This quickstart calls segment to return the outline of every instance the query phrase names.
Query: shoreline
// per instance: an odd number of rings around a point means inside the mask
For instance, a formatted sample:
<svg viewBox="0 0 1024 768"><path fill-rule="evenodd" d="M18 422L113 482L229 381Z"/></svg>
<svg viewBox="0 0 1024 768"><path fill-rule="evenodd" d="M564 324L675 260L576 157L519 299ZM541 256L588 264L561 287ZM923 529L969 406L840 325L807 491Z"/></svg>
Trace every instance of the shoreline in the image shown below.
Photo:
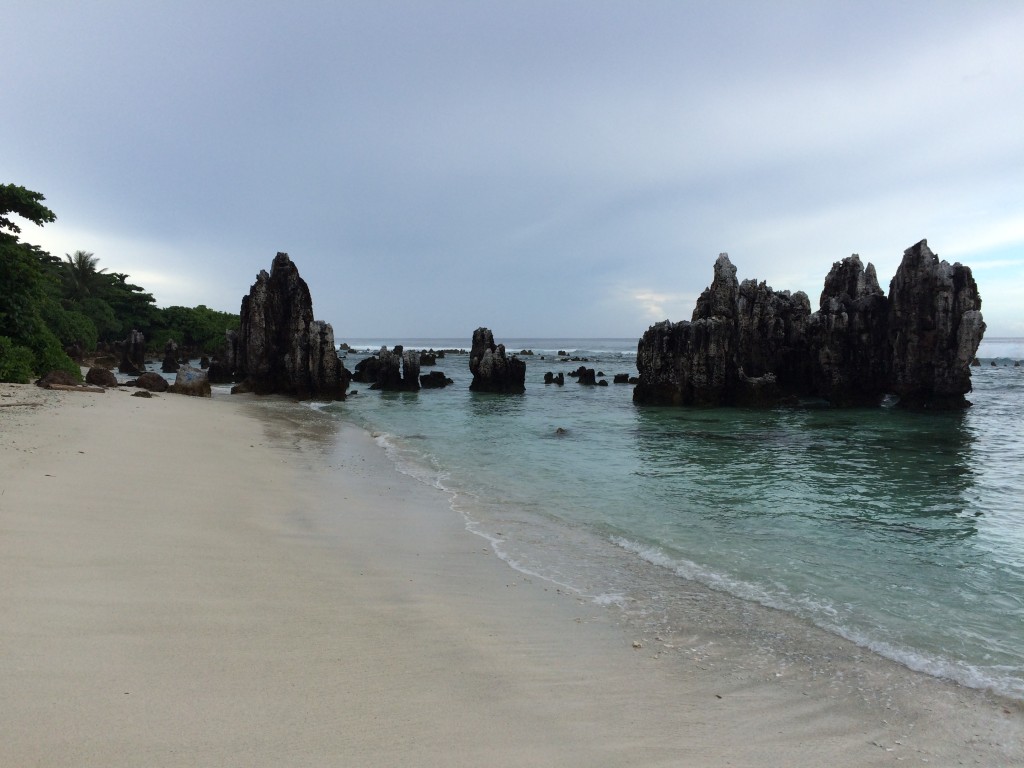
<svg viewBox="0 0 1024 768"><path fill-rule="evenodd" d="M47 765L618 765L891 765L900 760L1008 765L1024 762L1024 713L1020 704L906 671L914 685L890 689L871 675L838 681L829 673L863 668L861 654L897 666L838 637L829 670L773 657L755 646L758 605L723 616L721 603L693 603L719 621L718 649L686 643L688 626L675 638L642 637L623 615L511 570L451 507L446 494L399 472L366 431L286 400L216 395L211 401L166 394L145 401L119 389L100 394L49 392L30 386L0 385L0 404L39 403L0 408L0 648L0 699L6 716L0 728L0 763Z"/></svg>

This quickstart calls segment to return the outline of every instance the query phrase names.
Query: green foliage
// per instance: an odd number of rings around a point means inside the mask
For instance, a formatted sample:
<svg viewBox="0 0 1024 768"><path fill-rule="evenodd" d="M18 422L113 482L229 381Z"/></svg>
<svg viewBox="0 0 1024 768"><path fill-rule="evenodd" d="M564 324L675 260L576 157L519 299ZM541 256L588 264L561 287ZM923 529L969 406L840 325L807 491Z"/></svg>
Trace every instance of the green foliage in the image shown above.
<svg viewBox="0 0 1024 768"><path fill-rule="evenodd" d="M240 317L234 314L212 310L202 304L193 308L174 306L159 310L159 325L149 339L148 347L161 350L168 339L174 339L178 344L205 352L216 353L224 347L226 330L239 328Z"/></svg>
<svg viewBox="0 0 1024 768"><path fill-rule="evenodd" d="M43 320L56 336L61 344L65 347L77 345L84 351L90 351L96 349L98 338L97 327L91 318L82 312L66 309L55 301L49 301L43 305L41 315Z"/></svg>
<svg viewBox="0 0 1024 768"><path fill-rule="evenodd" d="M54 213L40 203L45 198L42 194L28 190L24 187L11 184L0 185L0 229L5 229L14 235L20 234L21 230L19 226L7 216L12 213L16 214L40 226L55 221L56 217Z"/></svg>
<svg viewBox="0 0 1024 768"><path fill-rule="evenodd" d="M103 274L106 270L97 268L98 260L93 253L78 249L73 255L66 254L65 261L60 264L64 297L70 301L79 302L91 297L102 294L106 285Z"/></svg>
<svg viewBox="0 0 1024 768"><path fill-rule="evenodd" d="M11 339L5 336L0 336L0 382L27 383L33 377L35 358L31 350L25 347L16 345Z"/></svg>

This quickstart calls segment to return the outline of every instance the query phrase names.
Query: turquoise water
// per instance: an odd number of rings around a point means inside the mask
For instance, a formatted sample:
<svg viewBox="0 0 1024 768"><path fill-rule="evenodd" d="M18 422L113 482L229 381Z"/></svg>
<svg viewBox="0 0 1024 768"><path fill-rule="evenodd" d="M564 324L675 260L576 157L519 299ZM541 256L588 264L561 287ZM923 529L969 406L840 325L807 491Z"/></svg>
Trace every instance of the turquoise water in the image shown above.
<svg viewBox="0 0 1024 768"><path fill-rule="evenodd" d="M527 349L527 392L520 397L469 393L468 357L456 354L437 362L455 386L416 393L377 393L357 384L358 395L324 410L374 431L402 470L451 493L454 505L512 566L594 599L640 612L665 604L664 579L649 579L652 569L789 612L919 671L1024 699L1024 498L1018 472L1024 465L1024 370L1011 362L1024 357L1023 340L988 340L978 352L984 364L973 370L973 407L958 414L914 414L891 408L840 410L812 407L765 410L640 408L632 404L632 385L611 384L614 373L635 374L635 339L507 339L508 350ZM583 387L567 376L565 387L543 384L544 373L575 370L581 363L558 361L557 350L591 358L586 365L606 374L608 387ZM469 339L406 339L407 348L466 348ZM366 351L397 340L357 340L349 343ZM366 353L352 352L348 368Z"/></svg>

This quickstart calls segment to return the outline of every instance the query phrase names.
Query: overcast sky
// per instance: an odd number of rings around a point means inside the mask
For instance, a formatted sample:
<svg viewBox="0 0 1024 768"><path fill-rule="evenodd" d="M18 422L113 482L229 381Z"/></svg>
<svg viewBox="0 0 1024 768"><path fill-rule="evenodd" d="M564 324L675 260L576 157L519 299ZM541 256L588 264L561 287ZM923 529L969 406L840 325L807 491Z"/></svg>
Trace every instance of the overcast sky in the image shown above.
<svg viewBox="0 0 1024 768"><path fill-rule="evenodd" d="M58 255L86 249L154 294L160 306L201 304L237 313L241 298L278 251L288 252L311 287L316 317L333 323L336 338L463 336L486 324L497 336L639 336L653 321L689 319L695 298L710 282L716 256L728 251L741 279L763 279L776 289L805 290L814 307L831 264L855 252L874 264L885 289L905 249L924 237L940 258L970 265L980 288L989 336L1024 335L1024 2L798 2L405 1L331 2L67 2L4 0L0 57L0 180L42 192L59 220L45 228L25 227L22 237Z"/></svg>

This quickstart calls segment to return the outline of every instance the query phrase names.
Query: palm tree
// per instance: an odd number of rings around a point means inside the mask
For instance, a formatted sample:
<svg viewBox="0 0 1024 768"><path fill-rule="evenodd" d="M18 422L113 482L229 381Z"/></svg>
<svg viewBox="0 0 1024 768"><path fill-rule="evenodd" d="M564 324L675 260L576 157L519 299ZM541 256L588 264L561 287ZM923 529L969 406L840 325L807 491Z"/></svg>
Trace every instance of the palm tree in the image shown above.
<svg viewBox="0 0 1024 768"><path fill-rule="evenodd" d="M73 255L65 254L65 260L62 265L65 290L65 296L75 301L80 301L94 295L97 289L103 282L100 276L106 269L97 269L98 259L93 253L78 249Z"/></svg>

